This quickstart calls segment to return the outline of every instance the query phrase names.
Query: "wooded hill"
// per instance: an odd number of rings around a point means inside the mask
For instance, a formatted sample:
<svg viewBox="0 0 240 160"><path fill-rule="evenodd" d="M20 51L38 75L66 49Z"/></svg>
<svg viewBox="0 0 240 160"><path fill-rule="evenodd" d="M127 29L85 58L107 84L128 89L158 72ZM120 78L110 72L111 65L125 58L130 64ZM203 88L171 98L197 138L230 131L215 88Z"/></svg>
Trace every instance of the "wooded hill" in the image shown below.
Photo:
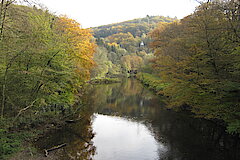
<svg viewBox="0 0 240 160"><path fill-rule="evenodd" d="M144 18L140 18L118 23L101 26L92 28L94 37L96 38L96 42L98 46L97 51L94 55L94 59L98 65L92 70L92 78L96 78L101 77L119 75L123 74L125 75L131 72L135 72L144 65L142 64L147 64L148 61L153 55L147 46L151 40L147 35L151 31L160 23L167 23L172 22L177 20L176 18L172 18L160 16L148 16L148 15Z"/></svg>

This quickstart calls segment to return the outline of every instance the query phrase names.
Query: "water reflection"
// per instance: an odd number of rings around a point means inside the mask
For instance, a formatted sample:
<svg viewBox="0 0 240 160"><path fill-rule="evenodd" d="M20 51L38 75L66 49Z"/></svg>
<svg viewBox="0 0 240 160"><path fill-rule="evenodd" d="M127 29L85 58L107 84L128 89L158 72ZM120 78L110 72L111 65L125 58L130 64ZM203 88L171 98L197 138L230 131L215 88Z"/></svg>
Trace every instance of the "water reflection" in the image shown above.
<svg viewBox="0 0 240 160"><path fill-rule="evenodd" d="M143 87L137 80L133 79L127 79L126 81L120 84L99 85L95 86L91 89L89 89L89 93L87 95L89 104L88 105L93 107L95 112L110 115L117 115L123 117L134 118L138 118L146 116L150 114L153 115L157 109L161 109L164 105L158 97L157 97L151 92Z"/></svg>
<svg viewBox="0 0 240 160"><path fill-rule="evenodd" d="M83 118L78 122L67 126L61 130L51 134L40 143L41 148L47 148L56 144L67 143L67 147L61 152L57 153L57 159L67 160L72 159L76 159L115 160L198 160L238 160L240 156L240 151L239 138L230 136L225 133L225 129L205 120L193 118L189 115L182 113L177 113L164 109L164 105L161 101L161 98L157 97L151 92L143 87L139 82L134 79L128 79L122 83L115 84L88 86L86 95L83 97L87 108L82 108L81 115L73 118L78 119L79 117Z"/></svg>
<svg viewBox="0 0 240 160"><path fill-rule="evenodd" d="M155 142L150 149L152 151L156 151L156 146L157 144L158 155L158 159L169 159L210 160L214 159L219 160L225 160L237 159L240 157L239 153L239 139L230 136L226 134L224 128L218 126L208 121L200 119L196 119L186 114L165 110L160 98L156 97L153 93L143 87L139 82L134 79L129 79L121 84L98 85L89 90L88 98L89 105L93 107L95 112L104 115L108 115L106 123L99 122L97 117L93 122L93 128L95 127L94 122L98 127L94 129L96 133L96 140L94 144L97 148L99 156L95 156L96 160L101 159L101 157L106 151L106 141L101 141L98 139L107 138L112 140L115 144L108 148L112 148L120 147L118 151L109 149L108 156L114 156L119 153L119 159L124 159L120 155L125 156L126 159L135 159L139 160L144 159L156 159L156 152L152 153L152 156L141 158L126 157L131 153L131 149L123 152L122 148L128 148L127 143L125 147L121 146L122 141L128 140L127 136L121 132L128 132L123 128L128 128L133 122L130 120L134 120L136 124L140 124L146 128L145 132L154 137ZM116 117L111 117L114 116L124 117L126 126L119 126L114 123ZM105 133L107 132L111 133L111 128L105 129L109 125L119 132L112 134ZM139 150L140 151L134 154L141 155L148 155L148 150L145 151ZM127 130L135 129L137 133L137 128L132 127ZM135 139L140 148L142 145L138 144L139 140ZM118 126L118 129L114 128Z"/></svg>

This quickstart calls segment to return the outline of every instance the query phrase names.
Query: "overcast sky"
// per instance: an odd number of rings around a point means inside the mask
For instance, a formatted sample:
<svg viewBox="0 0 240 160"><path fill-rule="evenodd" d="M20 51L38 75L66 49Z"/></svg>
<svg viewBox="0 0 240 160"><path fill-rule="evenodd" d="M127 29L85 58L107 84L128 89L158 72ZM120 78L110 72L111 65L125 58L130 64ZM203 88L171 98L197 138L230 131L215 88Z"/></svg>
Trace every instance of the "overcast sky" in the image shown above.
<svg viewBox="0 0 240 160"><path fill-rule="evenodd" d="M39 0L37 1L43 4L53 13L59 15L61 14L66 15L71 18L76 20L85 28L108 24L130 20L136 18L142 18L148 15L153 16L160 15L165 16L176 17L180 19L188 15L193 12L195 8L198 4L195 0Z"/></svg>

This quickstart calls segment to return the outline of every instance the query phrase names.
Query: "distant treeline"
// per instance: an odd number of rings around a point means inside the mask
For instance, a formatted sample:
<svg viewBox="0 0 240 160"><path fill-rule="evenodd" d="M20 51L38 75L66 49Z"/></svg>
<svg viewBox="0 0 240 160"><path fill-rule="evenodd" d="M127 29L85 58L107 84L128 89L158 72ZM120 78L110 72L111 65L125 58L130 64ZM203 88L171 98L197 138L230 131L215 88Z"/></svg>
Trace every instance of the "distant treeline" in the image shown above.
<svg viewBox="0 0 240 160"><path fill-rule="evenodd" d="M105 38L111 35L119 33L130 33L135 37L141 37L143 33L144 34L148 34L151 29L155 28L159 22L164 22L169 23L174 21L178 19L177 18L173 18L161 16L151 16L147 15L145 18L140 18L127 21L118 23L101 26L92 28L94 31L94 36L97 38Z"/></svg>

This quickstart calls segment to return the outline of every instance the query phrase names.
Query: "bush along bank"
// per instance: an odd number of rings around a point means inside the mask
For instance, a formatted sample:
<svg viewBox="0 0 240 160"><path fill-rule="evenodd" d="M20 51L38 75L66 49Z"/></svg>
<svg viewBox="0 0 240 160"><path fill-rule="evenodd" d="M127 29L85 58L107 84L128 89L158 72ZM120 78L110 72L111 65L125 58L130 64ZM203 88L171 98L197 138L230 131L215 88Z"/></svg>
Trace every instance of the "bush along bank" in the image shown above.
<svg viewBox="0 0 240 160"><path fill-rule="evenodd" d="M147 73L138 73L136 76L137 79L139 80L146 86L151 90L155 91L158 94L162 94L161 91L168 85L167 83L163 83L160 78L154 75Z"/></svg>
<svg viewBox="0 0 240 160"><path fill-rule="evenodd" d="M188 111L186 112L191 112L191 114L197 118L201 118L206 119L212 121L217 124L227 129L225 131L238 137L239 137L239 133L235 131L233 132L231 131L235 130L234 125L229 124L226 120L222 118L208 117L203 116L195 112L193 107L190 105L186 104L182 104L180 105L176 104L175 106L168 102L171 97L169 97L169 95L164 95L164 89L166 89L170 84L162 82L161 78L157 76L147 73L138 73L137 76L136 76L139 81L146 86L151 90L153 90L157 94L166 97L165 102L166 102L166 106L168 109L172 109L175 111L179 111L183 112ZM238 126L238 124L235 124L235 126Z"/></svg>

